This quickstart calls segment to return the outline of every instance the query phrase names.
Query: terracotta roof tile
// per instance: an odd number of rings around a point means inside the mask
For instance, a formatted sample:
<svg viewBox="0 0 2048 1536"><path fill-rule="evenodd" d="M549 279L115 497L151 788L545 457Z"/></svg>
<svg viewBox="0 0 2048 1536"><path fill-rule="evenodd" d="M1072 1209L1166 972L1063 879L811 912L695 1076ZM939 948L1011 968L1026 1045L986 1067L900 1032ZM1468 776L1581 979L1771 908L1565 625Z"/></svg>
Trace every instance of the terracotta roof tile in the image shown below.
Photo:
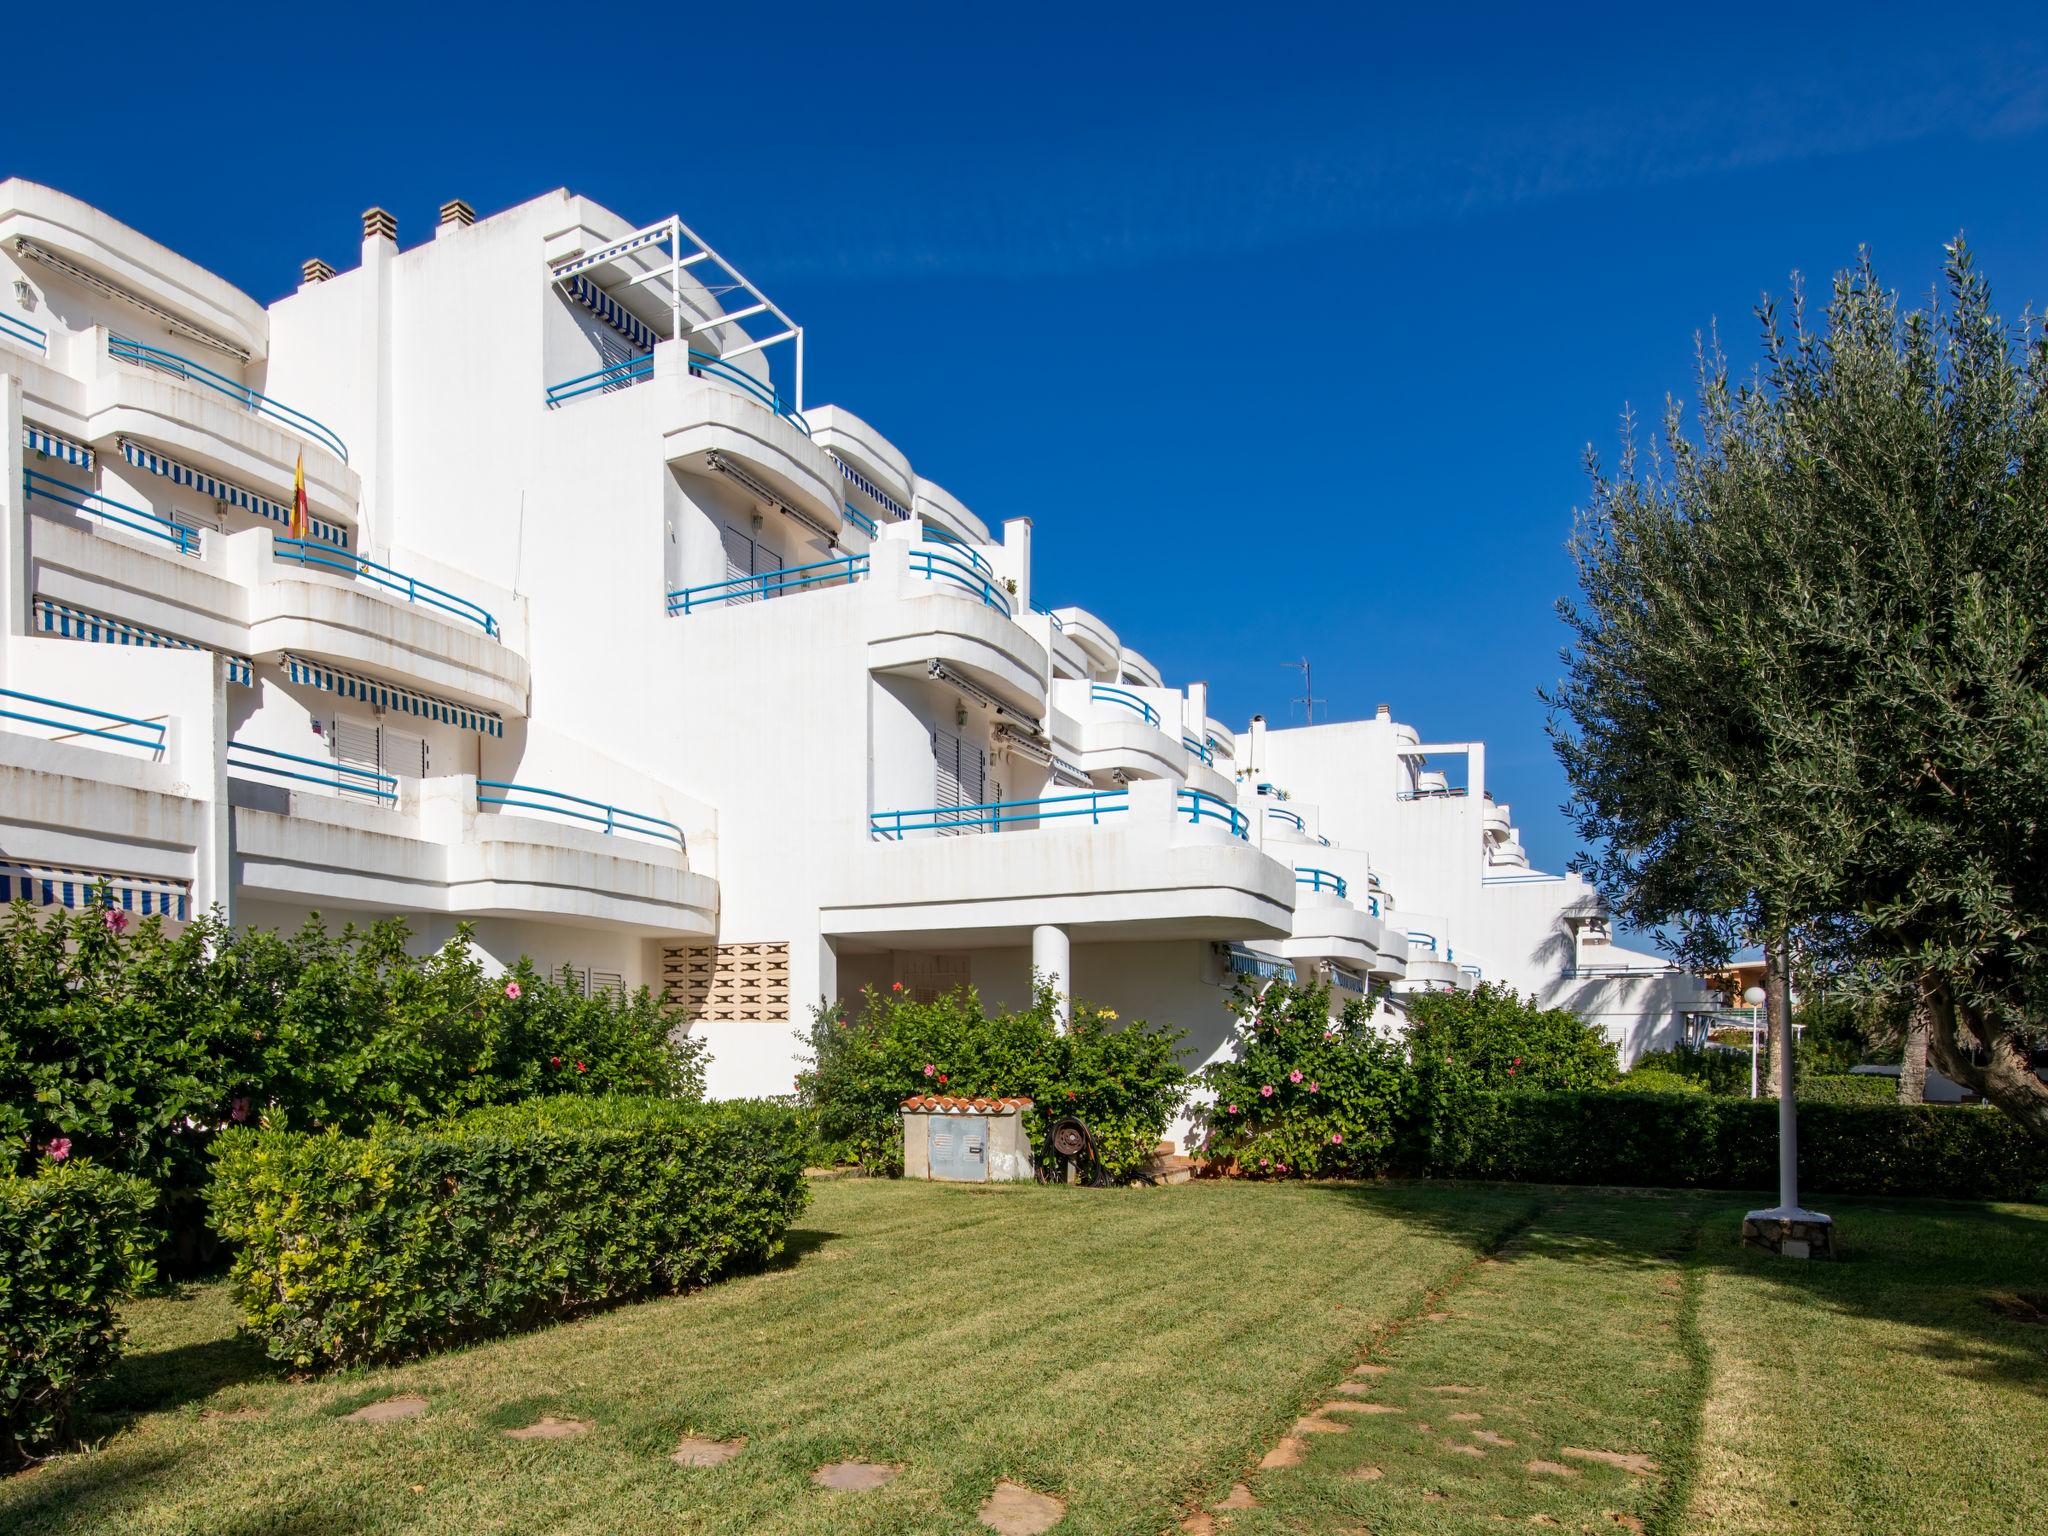
<svg viewBox="0 0 2048 1536"><path fill-rule="evenodd" d="M954 1113L992 1113L1027 1110L1034 1105L1029 1097L1009 1097L998 1099L979 1098L969 1099L946 1096L933 1096L921 1095L902 1100L901 1109L910 1111Z"/></svg>

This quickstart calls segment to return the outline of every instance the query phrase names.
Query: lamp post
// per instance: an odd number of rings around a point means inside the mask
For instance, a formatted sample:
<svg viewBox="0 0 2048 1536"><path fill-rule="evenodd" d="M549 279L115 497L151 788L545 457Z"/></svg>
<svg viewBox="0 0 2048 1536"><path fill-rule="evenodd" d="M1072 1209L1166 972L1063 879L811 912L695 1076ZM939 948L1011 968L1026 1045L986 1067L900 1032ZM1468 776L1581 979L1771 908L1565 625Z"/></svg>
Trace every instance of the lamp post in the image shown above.
<svg viewBox="0 0 2048 1536"><path fill-rule="evenodd" d="M1832 1217L1802 1208L1799 1201L1793 1031L1790 1021L1789 978L1781 975L1775 1001L1780 1032L1779 1075L1779 1203L1773 1208L1748 1212L1743 1223L1743 1246L1770 1250L1792 1258L1835 1257ZM1762 989L1750 988L1743 999L1753 1005L1767 1000ZM1753 1083L1755 1077L1756 1039L1752 1031Z"/></svg>
<svg viewBox="0 0 2048 1536"><path fill-rule="evenodd" d="M1756 1009L1766 1002L1766 993L1762 987L1750 987L1742 995L1742 1000L1750 1007L1752 1044L1751 1057L1751 1099L1755 1100L1760 1095L1759 1068L1759 1029Z"/></svg>

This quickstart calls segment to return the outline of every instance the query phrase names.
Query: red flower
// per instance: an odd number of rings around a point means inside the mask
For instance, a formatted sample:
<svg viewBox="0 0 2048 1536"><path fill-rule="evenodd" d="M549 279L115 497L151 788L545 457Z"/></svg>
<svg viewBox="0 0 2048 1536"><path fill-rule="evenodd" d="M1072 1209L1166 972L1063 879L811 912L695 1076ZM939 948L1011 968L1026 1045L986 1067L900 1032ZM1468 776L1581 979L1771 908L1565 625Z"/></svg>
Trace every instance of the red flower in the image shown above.
<svg viewBox="0 0 2048 1536"><path fill-rule="evenodd" d="M941 1084L946 1084L949 1080L948 1075L942 1073L937 1075L937 1081Z"/></svg>
<svg viewBox="0 0 2048 1536"><path fill-rule="evenodd" d="M550 1059L551 1065L559 1067L561 1063L561 1058L558 1056L551 1056Z"/></svg>
<svg viewBox="0 0 2048 1536"><path fill-rule="evenodd" d="M902 990L902 985L900 982L892 983L892 990L899 992Z"/></svg>
<svg viewBox="0 0 2048 1536"><path fill-rule="evenodd" d="M586 1072L585 1064L580 1061L576 1063L576 1070L580 1073Z"/></svg>

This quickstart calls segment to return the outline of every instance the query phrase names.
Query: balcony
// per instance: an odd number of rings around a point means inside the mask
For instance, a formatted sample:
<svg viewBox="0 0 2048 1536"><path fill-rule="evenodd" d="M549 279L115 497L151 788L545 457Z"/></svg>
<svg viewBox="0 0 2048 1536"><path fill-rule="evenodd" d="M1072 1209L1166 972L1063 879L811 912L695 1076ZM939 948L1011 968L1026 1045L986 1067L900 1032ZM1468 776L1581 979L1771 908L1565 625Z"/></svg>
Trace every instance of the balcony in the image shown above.
<svg viewBox="0 0 2048 1536"><path fill-rule="evenodd" d="M691 870L674 823L559 792L457 776L399 780L375 794L330 793L245 778L231 784L242 890L250 896L333 910L438 912L461 918L503 917L618 929L643 937L700 939L716 933L717 882Z"/></svg>
<svg viewBox="0 0 2048 1536"><path fill-rule="evenodd" d="M1293 873L1248 845L1242 813L1210 797L1188 794L1165 782L1147 782L1120 792L1093 792L998 805L876 813L865 846L839 850L821 868L826 894L821 915L826 934L907 948L936 931L972 934L978 944L1026 943L1033 925L1066 926L1076 943L1119 938L1280 938L1292 931Z"/></svg>
<svg viewBox="0 0 2048 1536"><path fill-rule="evenodd" d="M4 311L0 311L0 338L13 342L28 348L39 354L48 354L48 340L46 331Z"/></svg>
<svg viewBox="0 0 2048 1536"><path fill-rule="evenodd" d="M1078 647L1088 661L1091 671L1109 675L1114 674L1121 651L1121 644L1114 631L1093 614L1077 607L1067 607L1054 611L1061 623L1063 634Z"/></svg>
<svg viewBox="0 0 2048 1536"><path fill-rule="evenodd" d="M1292 961L1333 962L1367 974L1378 964L1386 933L1381 920L1354 906L1343 894L1344 882L1322 870L1296 870L1297 902L1290 936L1279 945L1281 954Z"/></svg>
<svg viewBox="0 0 2048 1536"><path fill-rule="evenodd" d="M345 464L349 457L346 445L331 429L310 416L174 352L111 335L106 346L110 359L151 370L199 389L213 392L252 414L266 418L290 432L328 448Z"/></svg>
<svg viewBox="0 0 2048 1536"><path fill-rule="evenodd" d="M868 555L848 555L754 576L740 577L669 592L666 607L669 615L686 615L700 609L750 604L797 592L818 590L847 584L866 576L869 565Z"/></svg>
<svg viewBox="0 0 2048 1536"><path fill-rule="evenodd" d="M1013 621L1009 593L975 550L943 541L923 542L913 523L888 526L868 556L871 574L864 613L870 671L920 677L948 675L979 703L993 704L1037 725L1046 717L1046 653L1025 627Z"/></svg>

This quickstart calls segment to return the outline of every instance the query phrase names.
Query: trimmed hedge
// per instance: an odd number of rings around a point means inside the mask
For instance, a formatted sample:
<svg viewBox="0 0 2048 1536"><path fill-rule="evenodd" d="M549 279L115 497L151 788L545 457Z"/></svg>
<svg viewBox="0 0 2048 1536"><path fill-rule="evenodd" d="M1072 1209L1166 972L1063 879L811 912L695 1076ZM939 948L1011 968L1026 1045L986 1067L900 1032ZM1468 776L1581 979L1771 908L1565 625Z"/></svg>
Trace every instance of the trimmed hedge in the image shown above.
<svg viewBox="0 0 2048 1536"><path fill-rule="evenodd" d="M1579 1093L1477 1093L1464 1097L1432 1126L1429 1172L1445 1176L1549 1183L1774 1190L1777 1182L1777 1103L1685 1093L1583 1092ZM1972 1107L1805 1102L1798 1105L1801 1192L2026 1200L2048 1179L2048 1153L2003 1113Z"/></svg>
<svg viewBox="0 0 2048 1536"><path fill-rule="evenodd" d="M44 1168L36 1178L0 1177L0 1455L17 1461L61 1441L68 1432L70 1411L80 1392L113 1363L120 1351L122 1332L114 1318L117 1300L153 1276L147 1256L156 1236L149 1222L156 1200L148 1182L88 1164Z"/></svg>
<svg viewBox="0 0 2048 1536"><path fill-rule="evenodd" d="M231 1278L251 1330L266 1341L269 1355L301 1369L397 1357L449 1343L521 1329L601 1303L687 1287L780 1251L789 1224L809 1198L803 1171L808 1132L788 1109L757 1103L691 1104L668 1100L558 1098L477 1111L434 1127L375 1131L367 1138L237 1129L220 1136L208 1199L218 1231L239 1247Z"/></svg>

